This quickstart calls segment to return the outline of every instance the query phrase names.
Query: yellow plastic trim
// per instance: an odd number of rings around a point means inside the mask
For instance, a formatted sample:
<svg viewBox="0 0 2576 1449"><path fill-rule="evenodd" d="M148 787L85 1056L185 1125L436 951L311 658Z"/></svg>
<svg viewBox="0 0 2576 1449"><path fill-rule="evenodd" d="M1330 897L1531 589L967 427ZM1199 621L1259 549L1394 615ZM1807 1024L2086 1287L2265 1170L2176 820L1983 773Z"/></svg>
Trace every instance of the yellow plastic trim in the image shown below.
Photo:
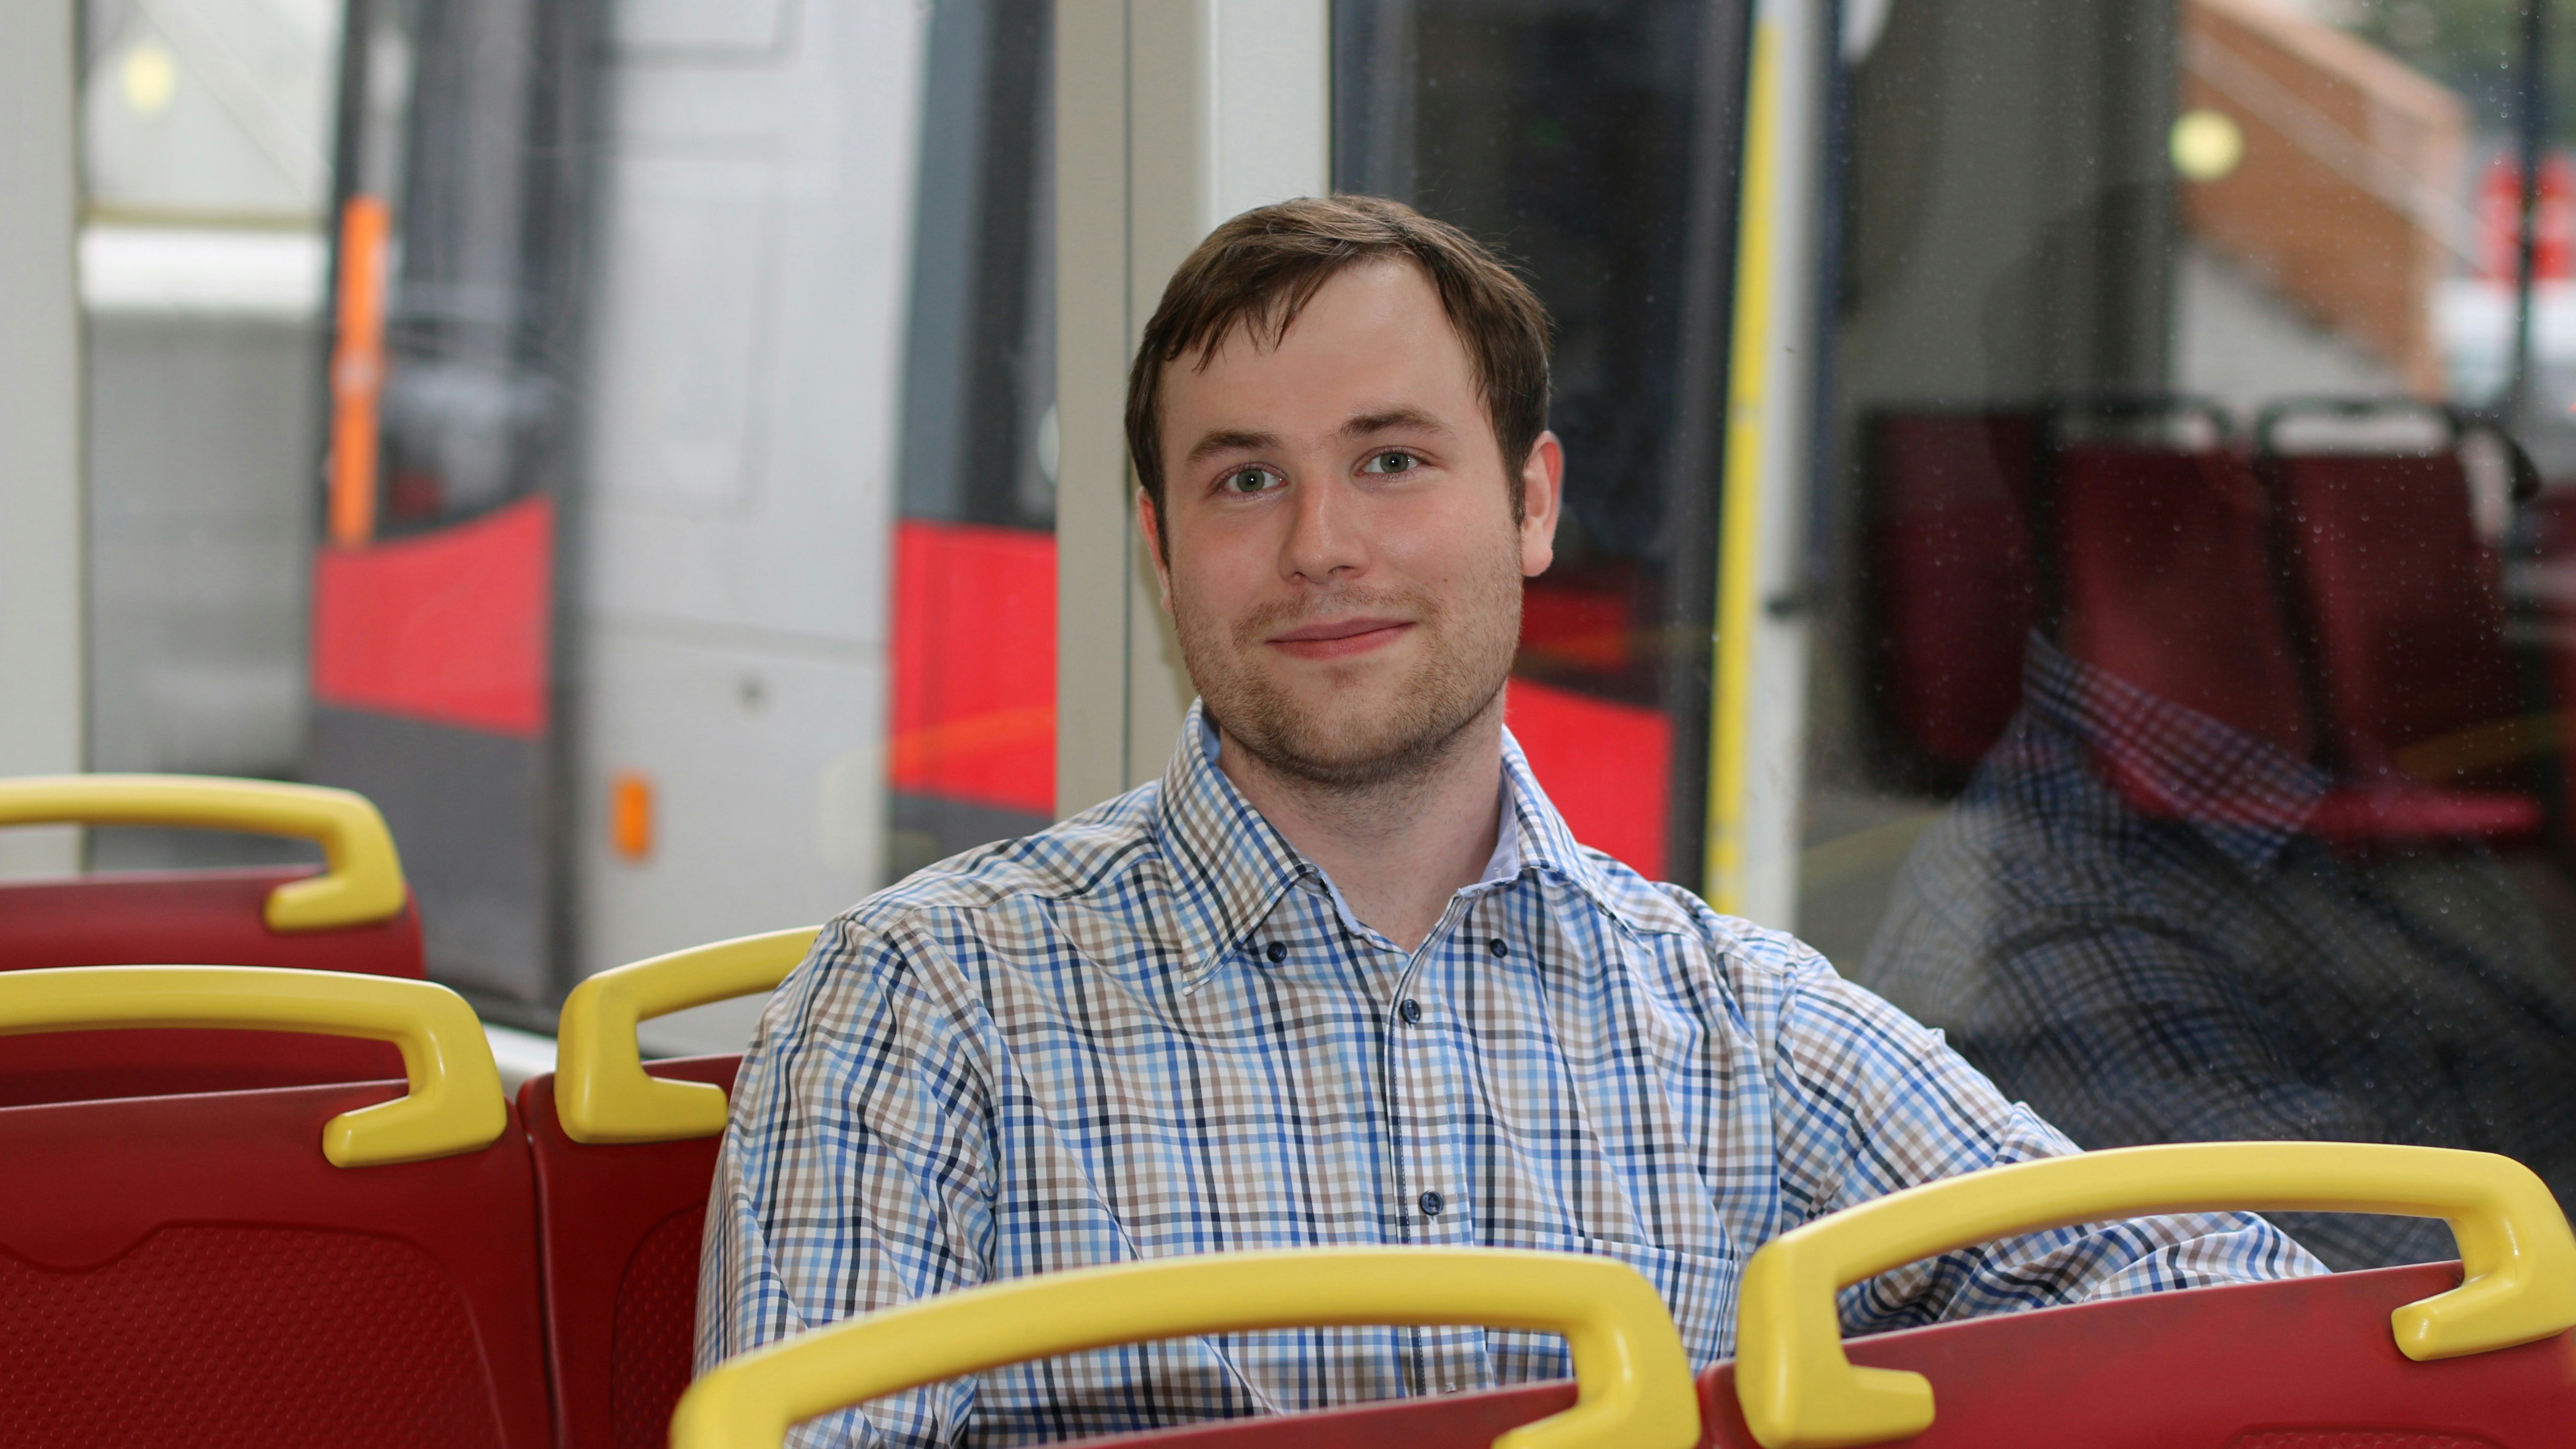
<svg viewBox="0 0 2576 1449"><path fill-rule="evenodd" d="M1202 1333L1318 1326L1482 1324L1557 1333L1568 1339L1580 1387L1574 1408L1499 1436L1495 1449L1567 1449L1594 1445L1633 1449L1688 1449L1699 1437L1698 1402L1683 1346L1657 1293L1634 1269L1614 1259L1503 1249L1368 1247L1206 1255L1138 1262L1018 1279L937 1296L822 1328L726 1361L693 1385L679 1403L672 1424L672 1449L777 1449L794 1423L904 1389L1028 1359Z"/></svg>
<svg viewBox="0 0 2576 1449"><path fill-rule="evenodd" d="M1771 305L1777 286L1772 248L1778 187L1776 131L1781 123L1778 20L1757 17L1752 36L1739 212L1720 526L1705 847L1704 896L1717 911L1734 912L1740 905L1744 873L1743 836L1752 700L1752 671L1760 586L1761 482L1770 391Z"/></svg>
<svg viewBox="0 0 2576 1449"><path fill-rule="evenodd" d="M142 825L224 829L308 839L321 844L327 865L325 874L280 885L266 900L262 917L270 929L282 932L318 931L367 924L393 918L405 909L406 891L394 842L381 815L367 798L348 790L264 781L181 775L95 774L0 779L0 826L43 824Z"/></svg>
<svg viewBox="0 0 2576 1449"><path fill-rule="evenodd" d="M724 1131L729 1104L724 1090L710 1084L659 1079L644 1071L636 1032L641 1021L696 1006L776 988L809 951L820 927L802 927L703 945L611 969L586 979L570 993L560 1013L555 1102L567 1135L584 1144L637 1143L705 1137Z"/></svg>
<svg viewBox="0 0 2576 1449"><path fill-rule="evenodd" d="M1898 1439L1924 1431L1934 1420L1933 1387L1918 1373L1854 1367L1839 1344L1837 1289L1926 1257L2012 1234L2144 1214L2224 1210L2357 1212L2447 1219L2464 1261L2461 1287L2396 1309L2391 1322L2400 1351L2417 1361L2479 1353L2549 1337L2576 1325L2576 1236L2548 1188L2529 1169L2503 1156L2444 1149L2351 1143L2244 1142L2122 1149L2023 1163L1939 1181L1859 1205L1782 1235L1756 1252L1743 1278L1739 1307L1737 1387L1748 1425L1765 1449L1831 1449Z"/></svg>
<svg viewBox="0 0 2576 1449"><path fill-rule="evenodd" d="M0 1035L120 1028L230 1028L310 1033L380 1040L399 1046L410 1088L407 1096L334 1116L323 1126L322 1149L330 1163L345 1168L417 1161L480 1150L499 1138L507 1124L502 1087L488 1039L470 1005L448 988L424 981L349 973L234 966L112 966L0 971Z"/></svg>

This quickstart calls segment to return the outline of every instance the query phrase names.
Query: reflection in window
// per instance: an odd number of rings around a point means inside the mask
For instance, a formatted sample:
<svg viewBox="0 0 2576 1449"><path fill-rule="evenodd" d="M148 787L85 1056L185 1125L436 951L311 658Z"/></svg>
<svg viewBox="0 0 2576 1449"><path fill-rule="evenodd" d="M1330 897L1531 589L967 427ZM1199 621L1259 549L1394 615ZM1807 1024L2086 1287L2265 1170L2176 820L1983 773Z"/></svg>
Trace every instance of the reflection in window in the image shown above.
<svg viewBox="0 0 2576 1449"><path fill-rule="evenodd" d="M2568 272L2567 165L2554 149L2525 154L2512 6L2200 0L2158 6L1959 3L1893 6L1848 44L1828 556L1801 931L2088 1147L2237 1137L2399 1141L2503 1151L2576 1200L2576 892L2559 719L2572 700L2566 550L2576 544L2575 377L2576 335L2550 332ZM2438 1224L2292 1215L2292 1229L2339 1268L2449 1256Z"/></svg>

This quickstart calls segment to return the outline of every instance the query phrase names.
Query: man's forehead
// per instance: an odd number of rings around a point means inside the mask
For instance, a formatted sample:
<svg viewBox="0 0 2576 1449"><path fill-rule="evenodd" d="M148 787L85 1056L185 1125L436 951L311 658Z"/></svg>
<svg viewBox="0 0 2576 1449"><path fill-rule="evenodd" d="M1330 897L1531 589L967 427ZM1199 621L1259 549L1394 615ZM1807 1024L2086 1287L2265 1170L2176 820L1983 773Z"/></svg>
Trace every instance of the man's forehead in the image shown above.
<svg viewBox="0 0 2576 1449"><path fill-rule="evenodd" d="M1350 265L1328 277L1281 328L1274 312L1262 308L1234 321L1202 348L1184 354L1167 365L1167 373L1206 372L1247 365L1258 366L1270 359L1323 346L1354 333L1412 333L1422 351L1455 351L1463 358L1464 346L1440 301L1436 287L1419 265L1406 258L1373 258Z"/></svg>
<svg viewBox="0 0 2576 1449"><path fill-rule="evenodd" d="M1339 274L1318 291L1284 334L1274 339L1254 335L1250 327L1234 327L1212 354L1175 359L1164 371L1165 437L1170 446L1212 431L1250 432L1284 428L1303 434L1379 430L1404 425L1456 428L1481 409L1470 359L1427 279L1409 263L1383 262Z"/></svg>

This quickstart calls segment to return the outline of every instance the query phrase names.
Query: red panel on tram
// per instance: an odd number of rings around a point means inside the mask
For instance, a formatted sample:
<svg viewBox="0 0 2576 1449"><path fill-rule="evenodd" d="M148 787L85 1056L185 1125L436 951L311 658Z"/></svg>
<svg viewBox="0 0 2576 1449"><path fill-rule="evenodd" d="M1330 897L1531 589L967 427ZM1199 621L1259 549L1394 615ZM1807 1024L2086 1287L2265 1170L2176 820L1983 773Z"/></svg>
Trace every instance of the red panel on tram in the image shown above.
<svg viewBox="0 0 2576 1449"><path fill-rule="evenodd" d="M1579 842L1616 857L1650 880L1664 878L1671 741L1671 722L1658 710L1606 700L1517 678L1509 684L1505 719L1548 798L1558 809Z"/></svg>
<svg viewBox="0 0 2576 1449"><path fill-rule="evenodd" d="M897 524L894 662L890 773L893 789L1049 816L1055 808L1056 556L1053 536L1017 529L905 519Z"/></svg>
<svg viewBox="0 0 2576 1449"><path fill-rule="evenodd" d="M312 680L316 699L323 704L524 738L543 736L548 722L554 503L547 495L532 495L470 522L430 535L351 548L327 547L319 553L314 586Z"/></svg>

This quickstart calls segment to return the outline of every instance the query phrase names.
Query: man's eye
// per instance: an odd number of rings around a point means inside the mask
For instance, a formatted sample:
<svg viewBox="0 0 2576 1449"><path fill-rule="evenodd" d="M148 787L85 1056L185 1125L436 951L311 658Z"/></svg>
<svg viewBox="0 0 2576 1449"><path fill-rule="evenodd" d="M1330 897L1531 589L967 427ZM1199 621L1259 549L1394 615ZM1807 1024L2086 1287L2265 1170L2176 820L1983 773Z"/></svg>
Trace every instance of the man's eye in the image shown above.
<svg viewBox="0 0 2576 1449"><path fill-rule="evenodd" d="M1363 467L1364 472L1383 474L1395 474L1411 470L1418 465L1418 459L1408 452L1397 450L1387 450L1372 456Z"/></svg>
<svg viewBox="0 0 2576 1449"><path fill-rule="evenodd" d="M1280 475L1269 469L1257 467L1245 467L1228 473L1221 484L1225 491L1240 494L1252 494L1260 492L1280 480Z"/></svg>

